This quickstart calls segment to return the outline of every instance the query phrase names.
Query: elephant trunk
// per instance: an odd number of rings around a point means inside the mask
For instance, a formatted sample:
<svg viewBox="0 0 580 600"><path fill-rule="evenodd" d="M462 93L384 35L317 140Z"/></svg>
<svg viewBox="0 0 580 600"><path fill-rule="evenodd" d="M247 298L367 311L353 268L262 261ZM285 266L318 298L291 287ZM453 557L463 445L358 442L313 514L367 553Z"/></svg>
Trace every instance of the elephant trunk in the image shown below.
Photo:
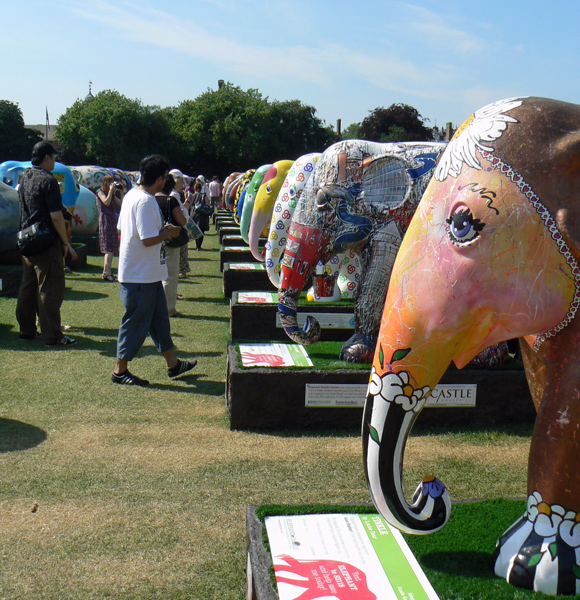
<svg viewBox="0 0 580 600"><path fill-rule="evenodd" d="M381 381L373 367L373 372L366 401L362 433L365 470L370 493L376 508L390 524L406 533L418 535L429 534L442 528L449 518L451 506L450 496L443 483L433 476L425 476L413 494L412 503L408 503L404 496L402 474L404 451L408 435L423 406L425 399L417 401L417 389L411 397L398 395L395 401L385 401L384 397L400 386L404 389L409 386L402 374L388 373Z"/></svg>
<svg viewBox="0 0 580 600"><path fill-rule="evenodd" d="M298 296L293 296L286 294L282 297L279 291L279 300L278 311L281 323L288 337L298 344L305 345L317 342L320 337L321 331L319 323L312 316L308 316L303 329L298 326L297 317L297 304Z"/></svg>
<svg viewBox="0 0 580 600"><path fill-rule="evenodd" d="M297 311L298 299L323 253L320 249L326 247L328 242L320 229L313 227L304 226L293 223L288 232L288 239L282 265L282 277L278 295L278 313L283 327L286 333L294 342L304 345L315 343L320 337L320 325L313 317L309 316L306 321L304 328L300 329L297 322Z"/></svg>

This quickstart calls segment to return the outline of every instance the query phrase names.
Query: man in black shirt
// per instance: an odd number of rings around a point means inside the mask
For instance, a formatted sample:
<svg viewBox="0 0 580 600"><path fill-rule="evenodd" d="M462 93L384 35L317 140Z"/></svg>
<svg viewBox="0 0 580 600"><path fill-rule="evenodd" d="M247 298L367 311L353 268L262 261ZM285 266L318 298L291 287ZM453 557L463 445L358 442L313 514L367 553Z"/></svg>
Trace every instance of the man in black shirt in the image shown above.
<svg viewBox="0 0 580 600"><path fill-rule="evenodd" d="M77 341L62 334L60 310L64 297L65 282L64 273L64 258L70 249L63 213L64 209L58 183L51 173L55 166L56 152L53 146L43 140L34 146L32 154L32 168L26 170L19 182L20 228L23 229L35 223L42 223L51 230L54 236L54 245L38 255L27 257L23 256L23 277L18 297L16 314L20 329L20 338L26 340L35 339L39 335L36 329L36 315L38 315L42 338L45 345L52 348L60 348L73 345Z"/></svg>

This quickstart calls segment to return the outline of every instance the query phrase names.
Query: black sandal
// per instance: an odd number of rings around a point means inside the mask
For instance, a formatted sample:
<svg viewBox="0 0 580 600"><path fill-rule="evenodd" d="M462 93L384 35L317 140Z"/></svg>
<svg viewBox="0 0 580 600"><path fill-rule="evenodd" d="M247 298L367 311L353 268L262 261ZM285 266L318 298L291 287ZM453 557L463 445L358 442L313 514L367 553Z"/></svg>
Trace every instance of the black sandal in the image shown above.
<svg viewBox="0 0 580 600"><path fill-rule="evenodd" d="M103 273L102 277L104 281L105 280L111 282L115 282L116 280L116 278L111 274L112 275L107 275Z"/></svg>

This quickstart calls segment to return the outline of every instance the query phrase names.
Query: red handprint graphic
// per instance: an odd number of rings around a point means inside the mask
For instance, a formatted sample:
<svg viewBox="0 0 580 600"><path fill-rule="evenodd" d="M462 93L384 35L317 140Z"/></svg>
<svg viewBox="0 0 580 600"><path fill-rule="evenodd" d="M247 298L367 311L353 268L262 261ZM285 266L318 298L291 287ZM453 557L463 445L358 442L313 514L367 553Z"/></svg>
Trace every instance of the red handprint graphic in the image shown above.
<svg viewBox="0 0 580 600"><path fill-rule="evenodd" d="M376 600L376 595L369 590L366 579L366 575L357 568L347 563L334 560L323 559L317 560L298 560L286 555L276 557L285 561L289 566L274 565L277 582L307 588L296 600L314 600L331 596L339 600ZM307 579L299 580L283 577L282 572L289 572Z"/></svg>
<svg viewBox="0 0 580 600"><path fill-rule="evenodd" d="M282 356L269 354L256 354L247 352L242 354L242 359L244 359L248 365L261 363L266 362L269 366L274 367L284 366L284 360Z"/></svg>

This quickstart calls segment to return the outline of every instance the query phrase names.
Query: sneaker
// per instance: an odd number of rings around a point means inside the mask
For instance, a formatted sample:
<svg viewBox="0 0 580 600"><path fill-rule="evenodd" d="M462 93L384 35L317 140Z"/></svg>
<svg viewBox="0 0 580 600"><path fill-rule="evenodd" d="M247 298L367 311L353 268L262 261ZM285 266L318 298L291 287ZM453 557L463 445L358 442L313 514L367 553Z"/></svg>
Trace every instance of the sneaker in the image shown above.
<svg viewBox="0 0 580 600"><path fill-rule="evenodd" d="M193 369L197 365L197 360L193 359L195 360L189 361L184 361L178 360L178 363L173 367L167 369L168 376L173 379Z"/></svg>
<svg viewBox="0 0 580 600"><path fill-rule="evenodd" d="M140 378L132 374L127 370L121 374L112 373L112 382L117 384L126 385L133 385L140 386L144 387L149 385L149 381Z"/></svg>
<svg viewBox="0 0 580 600"><path fill-rule="evenodd" d="M63 334L63 337L57 342L53 344L45 344L45 347L56 349L68 347L77 344L76 339L70 337Z"/></svg>

